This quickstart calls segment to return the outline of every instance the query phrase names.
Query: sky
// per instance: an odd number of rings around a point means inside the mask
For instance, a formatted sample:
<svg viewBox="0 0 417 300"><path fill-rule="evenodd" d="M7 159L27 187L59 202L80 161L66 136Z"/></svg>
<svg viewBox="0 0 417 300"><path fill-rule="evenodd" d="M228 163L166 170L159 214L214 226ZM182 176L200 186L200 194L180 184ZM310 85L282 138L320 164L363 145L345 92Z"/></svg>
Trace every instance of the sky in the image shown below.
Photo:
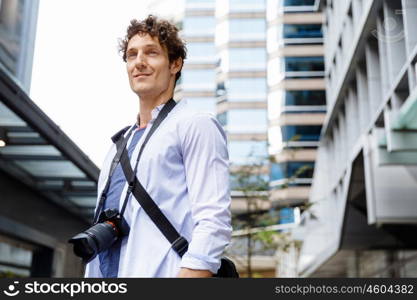
<svg viewBox="0 0 417 300"><path fill-rule="evenodd" d="M118 39L123 37L130 20L135 18L140 19L150 13L168 18L173 14L181 13L183 5L182 1L172 0L159 1L145 0L41 0L39 10L30 95L33 100L87 155L100 168L111 143L110 137L120 129L135 122L139 107L139 101L136 95L130 90L125 65L118 52Z"/></svg>

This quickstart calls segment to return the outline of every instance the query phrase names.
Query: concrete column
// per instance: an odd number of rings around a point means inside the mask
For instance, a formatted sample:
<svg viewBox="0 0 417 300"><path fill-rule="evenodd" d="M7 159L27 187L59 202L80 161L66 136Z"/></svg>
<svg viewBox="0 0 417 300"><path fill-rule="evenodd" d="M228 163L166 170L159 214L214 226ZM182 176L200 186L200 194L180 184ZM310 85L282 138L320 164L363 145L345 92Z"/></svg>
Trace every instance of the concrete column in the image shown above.
<svg viewBox="0 0 417 300"><path fill-rule="evenodd" d="M385 82L381 76L381 71L380 58L384 60L383 53L379 52L378 46L374 39L370 39L367 44L365 50L366 64L366 68L368 88L368 99L370 102L370 116L373 117L376 111L380 104L383 100L383 95L385 95L381 93L381 80ZM388 83L384 90L384 91L388 90ZM382 69L382 74L384 71Z"/></svg>
<svg viewBox="0 0 417 300"><path fill-rule="evenodd" d="M379 39L383 41L386 45L389 78L389 82L393 83L404 65L406 58L405 45L404 28L401 3L400 1L385 0L383 7L383 20L382 20L385 31L383 35L379 35Z"/></svg>
<svg viewBox="0 0 417 300"><path fill-rule="evenodd" d="M363 133L365 129L369 126L369 123L371 119L371 106L368 91L368 87L366 69L366 63L365 65L361 65L357 67L356 74L357 98L358 109L359 115L359 133Z"/></svg>
<svg viewBox="0 0 417 300"><path fill-rule="evenodd" d="M413 0L402 0L402 10L404 22L404 33L405 37L406 45L407 56L410 55L413 49L417 44L417 36L415 33L417 26L417 1Z"/></svg>

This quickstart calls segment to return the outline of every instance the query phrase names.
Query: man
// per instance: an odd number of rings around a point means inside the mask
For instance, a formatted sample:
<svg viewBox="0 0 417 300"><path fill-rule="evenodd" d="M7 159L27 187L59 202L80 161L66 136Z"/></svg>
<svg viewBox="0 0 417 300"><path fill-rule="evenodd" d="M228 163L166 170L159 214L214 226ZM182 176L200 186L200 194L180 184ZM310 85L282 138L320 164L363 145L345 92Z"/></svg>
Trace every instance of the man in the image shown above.
<svg viewBox="0 0 417 300"><path fill-rule="evenodd" d="M228 158L225 133L211 114L192 112L187 106L186 100L181 100L170 112L150 138L145 147L139 162L136 175L139 181L174 227L189 243L188 250L181 258L134 198L130 195L124 215L126 221L131 228L128 236L118 240L109 250L104 251L88 264L86 270L86 277L211 277L220 268L220 256L231 239L231 225ZM126 147L133 170L142 143L162 108L173 96L175 84L180 76L186 53L185 45L179 37L177 28L169 22L149 15L144 21L132 20L125 38L121 43L120 48L126 63L130 86L139 99L139 110L138 121ZM127 184L120 164L111 176L110 185L104 207L121 209L127 190ZM101 194L108 176L111 162L116 152L116 146L112 145L103 165L98 184L98 194Z"/></svg>

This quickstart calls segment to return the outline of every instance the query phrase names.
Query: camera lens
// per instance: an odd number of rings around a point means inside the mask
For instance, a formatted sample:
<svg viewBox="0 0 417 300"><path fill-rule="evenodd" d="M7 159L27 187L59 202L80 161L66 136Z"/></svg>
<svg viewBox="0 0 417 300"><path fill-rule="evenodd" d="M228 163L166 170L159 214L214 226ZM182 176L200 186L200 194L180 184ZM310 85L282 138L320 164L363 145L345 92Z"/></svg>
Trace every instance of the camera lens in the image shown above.
<svg viewBox="0 0 417 300"><path fill-rule="evenodd" d="M107 222L99 223L95 225L83 232L75 236L68 241L74 245L74 253L83 259L85 263L87 263L94 259L97 255L97 254L106 249L110 248L113 243L117 240L118 236L118 232L116 226L112 222L108 221Z"/></svg>

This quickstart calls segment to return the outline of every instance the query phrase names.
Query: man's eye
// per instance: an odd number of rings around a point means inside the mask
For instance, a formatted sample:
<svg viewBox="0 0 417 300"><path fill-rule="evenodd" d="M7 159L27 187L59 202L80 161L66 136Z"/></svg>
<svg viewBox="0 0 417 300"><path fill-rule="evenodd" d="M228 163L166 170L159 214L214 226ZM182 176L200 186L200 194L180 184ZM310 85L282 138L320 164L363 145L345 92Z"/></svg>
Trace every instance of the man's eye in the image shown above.
<svg viewBox="0 0 417 300"><path fill-rule="evenodd" d="M136 57L136 53L128 53L127 56L127 58L132 58Z"/></svg>

